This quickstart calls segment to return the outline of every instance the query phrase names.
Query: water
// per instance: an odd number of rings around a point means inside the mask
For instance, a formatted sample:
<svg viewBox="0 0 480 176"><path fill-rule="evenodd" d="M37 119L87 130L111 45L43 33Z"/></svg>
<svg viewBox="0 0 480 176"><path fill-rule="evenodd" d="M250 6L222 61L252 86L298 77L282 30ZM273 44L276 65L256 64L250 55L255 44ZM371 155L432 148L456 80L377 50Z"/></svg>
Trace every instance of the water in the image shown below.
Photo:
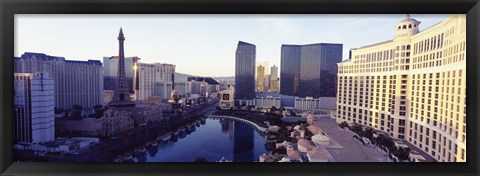
<svg viewBox="0 0 480 176"><path fill-rule="evenodd" d="M229 119L215 119L207 118L205 124L195 127L196 129L180 133L177 137L173 136L168 142L164 143L159 142L158 146L147 148L147 152L143 155L135 156L133 159L134 162L192 162L198 157L202 157L211 162L215 162L219 160L223 157L228 160L237 162L258 160L258 157L264 153L269 153L265 148L265 141L263 136L252 127L247 124L241 122L237 122Z"/></svg>

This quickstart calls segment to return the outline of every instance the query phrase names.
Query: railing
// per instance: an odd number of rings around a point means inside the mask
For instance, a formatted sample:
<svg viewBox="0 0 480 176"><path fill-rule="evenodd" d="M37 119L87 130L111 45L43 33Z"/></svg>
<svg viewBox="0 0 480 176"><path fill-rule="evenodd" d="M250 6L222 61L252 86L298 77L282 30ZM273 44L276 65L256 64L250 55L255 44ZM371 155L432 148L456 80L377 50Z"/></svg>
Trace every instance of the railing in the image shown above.
<svg viewBox="0 0 480 176"><path fill-rule="evenodd" d="M267 133L268 131L268 129L260 126L251 121L236 117L231 116L217 115L211 115L206 117L213 118L224 118L231 119L242 122L246 123L253 126L259 131L263 133Z"/></svg>

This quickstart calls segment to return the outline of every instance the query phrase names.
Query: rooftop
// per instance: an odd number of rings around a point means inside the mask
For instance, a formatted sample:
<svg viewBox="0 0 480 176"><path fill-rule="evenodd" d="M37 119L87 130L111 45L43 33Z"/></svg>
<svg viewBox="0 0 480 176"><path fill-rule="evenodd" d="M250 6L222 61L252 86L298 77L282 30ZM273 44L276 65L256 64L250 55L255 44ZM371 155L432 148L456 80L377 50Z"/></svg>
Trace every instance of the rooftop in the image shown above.
<svg viewBox="0 0 480 176"><path fill-rule="evenodd" d="M217 85L221 84L214 79L210 77L189 77L188 76L187 81L191 81L193 80L199 82L206 82L211 85Z"/></svg>
<svg viewBox="0 0 480 176"><path fill-rule="evenodd" d="M249 45L256 46L253 44L249 43L241 41L240 42L239 40L238 45Z"/></svg>
<svg viewBox="0 0 480 176"><path fill-rule="evenodd" d="M367 48L379 45L391 42L394 40L386 40L388 41L384 41L377 43L369 45L362 46L362 47L356 49L360 49Z"/></svg>

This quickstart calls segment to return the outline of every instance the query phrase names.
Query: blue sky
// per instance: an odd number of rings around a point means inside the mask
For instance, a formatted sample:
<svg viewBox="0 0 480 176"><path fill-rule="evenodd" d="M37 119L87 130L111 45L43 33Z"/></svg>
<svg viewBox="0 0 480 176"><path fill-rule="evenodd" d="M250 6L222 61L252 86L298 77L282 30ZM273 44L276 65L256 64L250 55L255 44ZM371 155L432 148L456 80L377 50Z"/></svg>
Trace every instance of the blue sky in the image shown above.
<svg viewBox="0 0 480 176"><path fill-rule="evenodd" d="M118 55L118 30L122 26L126 38L125 45L125 56L139 56L144 63L171 63L177 65L177 72L203 76L234 76L235 51L236 46L239 40L255 44L257 48L256 61L268 61L270 65L280 65L280 44L343 43L343 59L347 59L349 49L392 39L395 31L395 25L400 21L405 18L405 14L373 15L327 15L323 14L313 15L190 15L37 15L23 14L15 16L15 56L19 56L25 52L38 52L56 56L62 56L70 60L86 60L91 59L102 60L103 56L109 56ZM447 18L447 14L412 14L411 17L421 21L420 30L425 29Z"/></svg>

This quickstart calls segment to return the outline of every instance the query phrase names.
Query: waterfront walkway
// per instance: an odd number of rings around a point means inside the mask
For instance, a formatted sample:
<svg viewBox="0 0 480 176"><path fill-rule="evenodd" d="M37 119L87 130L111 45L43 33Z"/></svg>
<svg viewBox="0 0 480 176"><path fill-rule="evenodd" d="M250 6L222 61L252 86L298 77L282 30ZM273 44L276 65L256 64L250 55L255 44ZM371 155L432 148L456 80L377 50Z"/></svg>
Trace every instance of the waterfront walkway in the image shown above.
<svg viewBox="0 0 480 176"><path fill-rule="evenodd" d="M255 123L251 121L247 120L237 117L221 115L210 115L206 117L211 118L224 118L231 119L242 122L246 123L253 126L259 131L263 133L267 133L268 131L268 129L260 126Z"/></svg>

